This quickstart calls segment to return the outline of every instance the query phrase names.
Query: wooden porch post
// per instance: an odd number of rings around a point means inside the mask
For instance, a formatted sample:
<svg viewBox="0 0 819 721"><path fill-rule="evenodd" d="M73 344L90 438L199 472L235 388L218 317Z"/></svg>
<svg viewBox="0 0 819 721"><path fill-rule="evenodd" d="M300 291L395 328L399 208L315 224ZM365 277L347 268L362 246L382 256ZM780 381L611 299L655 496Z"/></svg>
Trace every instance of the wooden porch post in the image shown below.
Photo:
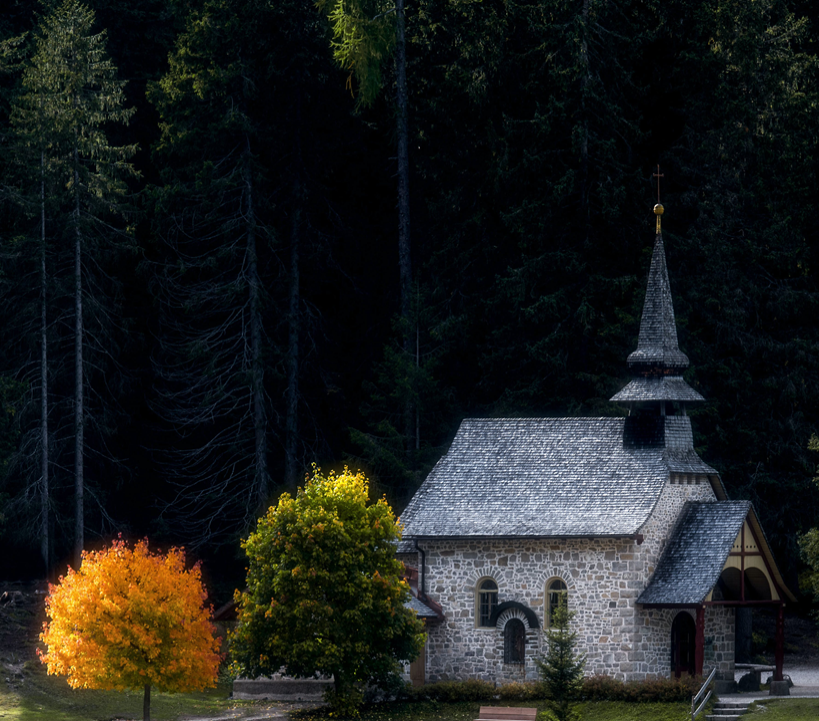
<svg viewBox="0 0 819 721"><path fill-rule="evenodd" d="M704 617L705 611L705 607L701 605L697 607L696 616L695 651L694 666L694 676L703 676L704 654L704 633L705 621Z"/></svg>
<svg viewBox="0 0 819 721"><path fill-rule="evenodd" d="M783 681L784 649L784 604L779 604L777 612L775 643L775 666L774 681Z"/></svg>

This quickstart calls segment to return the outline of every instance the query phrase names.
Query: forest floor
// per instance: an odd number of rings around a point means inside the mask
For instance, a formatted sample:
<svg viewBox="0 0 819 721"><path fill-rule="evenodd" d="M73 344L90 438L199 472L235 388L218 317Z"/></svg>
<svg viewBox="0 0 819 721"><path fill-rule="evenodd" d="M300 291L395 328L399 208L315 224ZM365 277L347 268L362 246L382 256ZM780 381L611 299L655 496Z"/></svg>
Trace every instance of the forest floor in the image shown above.
<svg viewBox="0 0 819 721"><path fill-rule="evenodd" d="M133 692L71 690L63 678L47 676L36 654L39 633L45 620L43 603L47 590L45 584L0 583L0 719L8 721L122 721L141 718L142 693ZM152 718L156 721L282 721L292 716L304 718L313 715L301 704L260 701L238 701L230 698L230 683L221 683L216 688L202 693L180 694L152 693ZM473 719L477 710L477 704L385 704L364 713L363 721L405 718L412 721ZM789 666L819 668L819 640L816 624L808 618L786 617L786 674ZM773 662L774 616L759 613L754 616L754 625L757 661ZM622 704L583 704L583 720L615 721L632 718ZM651 714L645 704L640 707L640 718L645 721L686 718L684 704L661 705ZM809 718L816 718L819 705L817 700L811 707ZM775 711L776 704L769 704L767 712ZM794 699L808 704L810 699Z"/></svg>

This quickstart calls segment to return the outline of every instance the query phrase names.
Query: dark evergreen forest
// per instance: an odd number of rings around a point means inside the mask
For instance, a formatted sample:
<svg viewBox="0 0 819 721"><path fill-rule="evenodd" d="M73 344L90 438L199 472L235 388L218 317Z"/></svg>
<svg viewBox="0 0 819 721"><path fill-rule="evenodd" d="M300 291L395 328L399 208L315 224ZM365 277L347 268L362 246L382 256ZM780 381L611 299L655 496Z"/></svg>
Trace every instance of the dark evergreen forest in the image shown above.
<svg viewBox="0 0 819 721"><path fill-rule="evenodd" d="M117 535L185 546L204 566L219 602L241 583L244 566L238 540L278 493L294 489L310 467L362 469L400 512L467 416L618 415L626 410L607 401L629 380L625 360L636 344L653 238L657 164L662 172L663 227L681 348L692 360L685 379L709 401L691 412L698 452L719 471L732 498L752 500L793 589L800 569L798 536L817 524L816 453L807 447L819 423L819 84L818 5L802 0L413 0L396 13L388 0L313 3L307 0L5 0L0 17L0 400L0 554L3 577L60 574L76 553Z"/></svg>

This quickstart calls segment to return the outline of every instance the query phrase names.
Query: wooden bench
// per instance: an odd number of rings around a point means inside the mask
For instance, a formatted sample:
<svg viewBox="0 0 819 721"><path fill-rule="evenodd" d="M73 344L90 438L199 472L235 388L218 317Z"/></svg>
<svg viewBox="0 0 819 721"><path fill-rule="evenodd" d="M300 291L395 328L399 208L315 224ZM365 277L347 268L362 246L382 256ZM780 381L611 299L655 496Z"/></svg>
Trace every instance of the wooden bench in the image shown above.
<svg viewBox="0 0 819 721"><path fill-rule="evenodd" d="M479 718L474 721L536 721L537 715L537 708L510 707L480 706Z"/></svg>

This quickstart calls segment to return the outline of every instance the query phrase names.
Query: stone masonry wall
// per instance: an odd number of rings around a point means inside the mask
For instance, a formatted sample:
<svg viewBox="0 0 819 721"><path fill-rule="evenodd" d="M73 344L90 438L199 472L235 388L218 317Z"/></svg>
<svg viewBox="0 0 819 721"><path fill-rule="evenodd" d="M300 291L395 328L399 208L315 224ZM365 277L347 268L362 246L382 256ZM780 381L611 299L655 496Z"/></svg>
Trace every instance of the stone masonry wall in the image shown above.
<svg viewBox="0 0 819 721"><path fill-rule="evenodd" d="M696 611L686 609L644 609L639 615L635 640L636 656L643 659L635 663L636 677L655 675L667 678L671 673L671 664L670 641L672 624L678 613L686 613L696 620ZM705 616L705 641L703 671L706 676L716 666L718 679L734 680L735 613L733 608L716 606L706 607Z"/></svg>
<svg viewBox="0 0 819 721"><path fill-rule="evenodd" d="M577 612L574 623L579 633L579 650L587 655L586 675L605 674L624 680L670 675L670 644L671 622L678 611L638 609L635 600L647 584L683 504L689 500L716 500L707 481L700 483L667 483L652 515L641 531L644 537L642 545L631 539L487 539L426 540L419 543L426 552L426 589L428 596L442 605L446 620L428 627L426 681L451 679L482 678L499 683L538 678L534 659L546 652L543 630L546 582L558 576L567 584L570 610ZM494 628L478 628L476 621L476 591L479 581L489 576L498 584L498 602L515 601L535 611L539 628L531 628L524 614L516 612L526 627L525 664L504 664L503 629L510 612L503 614ZM733 669L733 611L710 607L706 614L706 667L710 653L726 674Z"/></svg>
<svg viewBox="0 0 819 721"><path fill-rule="evenodd" d="M633 580L636 542L583 539L555 541L513 539L509 540L481 540L425 541L427 594L443 606L446 621L429 627L427 651L427 681L476 677L498 682L537 679L534 659L545 652L543 631L546 582L555 577L563 578L568 588L569 609L577 612L575 622L580 632L580 650L588 654L588 673L607 673L625 679L620 667L628 658L628 639L625 630L630 625L622 616L628 610L619 598ZM532 630L522 614L527 630L525 664L503 664L503 615L495 628L478 628L476 624L476 590L480 580L490 576L498 584L498 602L516 601L533 610L537 616L539 628Z"/></svg>

